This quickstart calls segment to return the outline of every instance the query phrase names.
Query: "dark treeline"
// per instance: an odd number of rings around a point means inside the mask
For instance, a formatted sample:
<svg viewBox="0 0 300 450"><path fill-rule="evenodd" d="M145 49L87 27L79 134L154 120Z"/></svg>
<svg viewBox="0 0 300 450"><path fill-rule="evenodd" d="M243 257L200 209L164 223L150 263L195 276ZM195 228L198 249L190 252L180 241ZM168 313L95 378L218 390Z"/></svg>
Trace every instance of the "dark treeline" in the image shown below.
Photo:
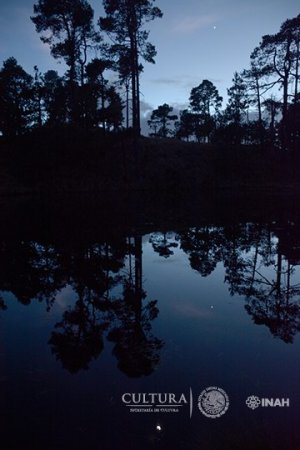
<svg viewBox="0 0 300 450"><path fill-rule="evenodd" d="M161 10L154 5L154 0L103 1L105 16L94 20L94 12L87 0L61 1L39 0L33 7L32 21L43 42L48 44L53 57L65 61L67 72L62 77L53 69L42 74L36 65L33 74L28 74L13 57L4 60L0 75L0 130L5 137L19 136L33 129L60 127L70 125L86 130L96 129L103 134L131 127L136 135L140 134L140 74L143 70L142 60L153 64L157 49L148 41L149 32L144 28L147 23L162 16ZM188 108L179 112L179 117L172 113L173 108L165 103L153 111L148 122L154 136L165 137L174 136L180 139L207 142L238 144L242 143L275 146L282 148L295 148L299 144L300 124L299 67L300 45L300 14L296 18L285 20L277 34L263 36L261 43L254 49L250 57L250 68L234 74L232 85L228 90L228 103L222 111L222 99L213 83L206 79L191 90Z"/></svg>
<svg viewBox="0 0 300 450"><path fill-rule="evenodd" d="M296 18L285 20L277 34L263 36L261 43L252 51L250 58L250 68L235 73L232 80L232 86L227 90L228 100L226 107L222 110L222 99L213 83L206 79L191 90L188 108L179 112L179 117L172 114L173 108L167 104L161 105L153 111L148 123L152 131L152 135L161 137L174 136L180 139L202 142L237 144L251 144L294 149L299 146L300 126L299 68L300 54L300 14Z"/></svg>
<svg viewBox="0 0 300 450"><path fill-rule="evenodd" d="M299 179L297 171L299 156L296 151L300 142L300 95L299 91L300 16L286 20L276 34L263 36L261 43L252 51L249 69L234 74L232 86L228 90L228 104L222 110L222 98L213 82L205 80L191 90L188 108L175 114L172 106L165 103L153 111L148 122L153 136L166 139L136 139L141 133L140 94L140 76L143 69L142 61L153 63L157 51L149 41L148 23L163 16L161 10L154 5L154 0L103 1L105 15L95 20L93 9L86 0L64 1L40 0L33 5L32 21L43 42L48 44L53 57L64 62L67 69L64 75L59 75L54 69L42 73L36 65L32 74L27 73L13 57L7 59L0 70L0 159L1 193L46 191L97 191L105 189L191 189L234 187L244 185L257 188L297 184Z"/></svg>
<svg viewBox="0 0 300 450"><path fill-rule="evenodd" d="M4 136L10 137L24 134L28 130L44 127L52 128L70 125L84 129L100 129L102 133L119 130L123 124L123 110L125 106L127 128L131 126L135 134L140 134L140 86L139 77L143 69L142 60L153 63L156 52L155 48L148 40L148 33L144 27L146 23L162 15L160 9L154 5L154 0L122 1L103 1L105 16L99 18L94 24L94 12L87 0L39 0L34 6L31 19L43 42L49 45L52 56L65 62L68 71L62 76L52 69L42 74L36 65L33 74L28 74L13 57L4 61L0 74L0 130ZM114 82L110 81L111 73L117 74Z"/></svg>

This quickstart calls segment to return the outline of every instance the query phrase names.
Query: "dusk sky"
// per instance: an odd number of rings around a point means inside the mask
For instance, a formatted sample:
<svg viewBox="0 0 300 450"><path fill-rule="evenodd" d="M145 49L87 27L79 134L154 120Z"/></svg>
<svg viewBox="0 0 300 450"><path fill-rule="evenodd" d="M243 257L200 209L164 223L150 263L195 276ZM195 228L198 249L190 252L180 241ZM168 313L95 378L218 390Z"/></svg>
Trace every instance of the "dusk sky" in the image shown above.
<svg viewBox="0 0 300 450"><path fill-rule="evenodd" d="M145 69L141 79L142 111L148 111L165 102L181 108L187 105L191 88L198 85L204 79L209 79L215 84L222 96L226 96L226 90L231 84L231 80L234 72L248 67L250 54L263 35L276 33L285 19L295 17L299 12L299 0L193 0L157 0L156 5L160 7L164 15L162 19L157 19L148 26L151 31L150 40L157 48L156 65L145 64ZM62 73L64 66L52 58L48 47L41 42L30 17L33 13L33 0L3 0L0 6L0 62L13 55L27 71L32 73L34 64L42 70L55 69ZM96 20L103 13L101 0L89 2L94 7Z"/></svg>

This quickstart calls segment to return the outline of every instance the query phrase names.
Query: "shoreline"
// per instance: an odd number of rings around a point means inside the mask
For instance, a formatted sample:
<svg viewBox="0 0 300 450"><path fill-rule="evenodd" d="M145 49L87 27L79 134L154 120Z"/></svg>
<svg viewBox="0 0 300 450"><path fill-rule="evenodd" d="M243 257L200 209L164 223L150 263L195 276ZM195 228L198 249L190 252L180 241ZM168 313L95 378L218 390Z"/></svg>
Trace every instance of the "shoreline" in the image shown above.
<svg viewBox="0 0 300 450"><path fill-rule="evenodd" d="M163 195L174 192L196 194L212 194L225 191L230 192L238 191L244 193L283 193L297 195L300 191L300 156L294 152L285 152L269 149L262 150L253 146L228 147L217 145L178 141L174 139L164 139L143 137L136 141L124 138L102 141L91 137L89 141L85 139L86 135L79 135L77 140L73 137L72 143L67 137L54 146L54 139L41 141L30 135L11 143L0 142L0 197L10 196L82 194L96 194L148 192L159 192Z"/></svg>

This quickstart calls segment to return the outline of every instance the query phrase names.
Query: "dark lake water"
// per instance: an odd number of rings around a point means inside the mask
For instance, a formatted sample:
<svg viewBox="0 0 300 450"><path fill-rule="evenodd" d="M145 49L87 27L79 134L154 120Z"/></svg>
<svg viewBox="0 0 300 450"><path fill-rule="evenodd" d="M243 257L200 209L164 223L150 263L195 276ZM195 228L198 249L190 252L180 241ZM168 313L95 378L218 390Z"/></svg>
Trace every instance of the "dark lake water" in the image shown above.
<svg viewBox="0 0 300 450"><path fill-rule="evenodd" d="M0 401L2 449L56 449L98 450L144 449L292 449L300 448L299 414L300 402L300 216L296 200L285 202L269 199L260 204L253 198L203 201L196 199L179 204L174 198L166 206L155 196L151 201L123 202L81 200L80 206L73 202L6 201L2 205L3 219L0 225ZM213 397L202 392L212 387ZM263 406L267 398L270 406Z"/></svg>

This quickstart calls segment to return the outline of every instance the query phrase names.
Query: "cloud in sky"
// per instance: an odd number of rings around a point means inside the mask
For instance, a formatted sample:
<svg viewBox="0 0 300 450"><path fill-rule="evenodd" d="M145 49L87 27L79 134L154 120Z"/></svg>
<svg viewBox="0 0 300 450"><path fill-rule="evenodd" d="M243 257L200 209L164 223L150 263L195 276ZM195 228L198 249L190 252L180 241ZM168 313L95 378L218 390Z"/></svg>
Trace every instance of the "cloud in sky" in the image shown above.
<svg viewBox="0 0 300 450"><path fill-rule="evenodd" d="M153 106L149 103L143 100L140 101L140 106L141 114L143 117L147 117L151 112L153 110Z"/></svg>
<svg viewBox="0 0 300 450"><path fill-rule="evenodd" d="M199 75L194 74L190 73L192 74L179 74L171 78L166 77L154 78L149 81L152 83L158 85L177 86L178 88L183 87L183 88L190 87L194 87L196 82L194 81L199 79Z"/></svg>
<svg viewBox="0 0 300 450"><path fill-rule="evenodd" d="M186 33L191 33L197 30L206 28L216 23L217 21L217 17L213 15L202 15L198 16L188 16L177 19L173 26L172 30L173 32Z"/></svg>
<svg viewBox="0 0 300 450"><path fill-rule="evenodd" d="M223 82L223 80L214 78L208 77L201 73L199 74L179 74L172 78L164 77L151 79L149 82L158 85L172 86L175 87L182 88L189 91L194 87L200 84L204 79L208 79L217 86Z"/></svg>
<svg viewBox="0 0 300 450"><path fill-rule="evenodd" d="M161 77L163 78L156 78L151 80L151 82L153 82L154 84L171 85L169 84L176 85L180 84L182 80L179 78L167 78Z"/></svg>

